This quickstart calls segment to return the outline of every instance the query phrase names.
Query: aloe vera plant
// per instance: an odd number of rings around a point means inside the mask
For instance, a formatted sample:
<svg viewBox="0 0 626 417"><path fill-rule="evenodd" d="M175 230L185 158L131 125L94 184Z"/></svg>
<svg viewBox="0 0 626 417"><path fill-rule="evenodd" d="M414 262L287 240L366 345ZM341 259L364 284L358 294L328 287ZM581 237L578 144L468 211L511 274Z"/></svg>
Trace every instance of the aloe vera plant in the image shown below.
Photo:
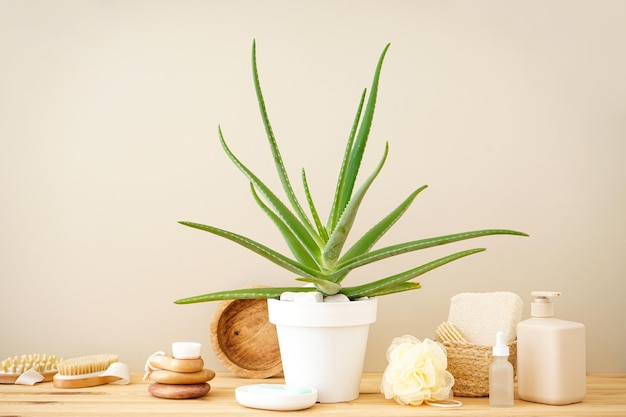
<svg viewBox="0 0 626 417"><path fill-rule="evenodd" d="M295 194L269 120L259 79L256 56L256 42L252 44L252 70L257 100L276 169L286 196L286 203L241 161L236 157L226 143L222 130L218 128L219 141L227 156L250 181L251 194L257 204L278 228L291 252L290 257L245 236L212 226L182 220L183 225L211 233L239 244L296 275L296 280L315 285L306 286L242 289L216 292L180 299L174 303L183 304L230 299L278 298L282 292L319 291L326 295L341 293L352 299L384 295L421 288L420 284L411 280L431 270L473 254L481 252L486 248L476 248L457 252L397 274L376 279L364 285L347 287L342 284L349 273L355 269L390 257L432 247L490 235L510 235L527 236L524 232L504 229L485 229L416 240L374 249L375 244L401 217L426 186L421 186L411 193L393 210L372 227L351 246L344 251L345 244L364 196L384 165L389 148L387 143L378 165L357 189L357 178L372 124L383 61L390 45L386 45L378 61L369 93L363 90L345 149L338 177L332 206L325 225L321 219L312 197L304 168L301 179L306 201L307 213Z"/></svg>

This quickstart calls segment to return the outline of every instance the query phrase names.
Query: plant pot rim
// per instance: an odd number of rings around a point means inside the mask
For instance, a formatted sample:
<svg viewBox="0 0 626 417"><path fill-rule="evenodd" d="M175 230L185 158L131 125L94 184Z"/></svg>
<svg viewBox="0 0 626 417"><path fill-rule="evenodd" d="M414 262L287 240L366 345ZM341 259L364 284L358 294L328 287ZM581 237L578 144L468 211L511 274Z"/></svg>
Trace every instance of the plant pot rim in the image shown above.
<svg viewBox="0 0 626 417"><path fill-rule="evenodd" d="M359 300L347 302L329 303L301 303L289 301L283 301L276 299L267 299L268 305L269 321L276 325L306 327L342 327L364 325L368 325L376 322L377 306L377 298L373 297L365 300Z"/></svg>

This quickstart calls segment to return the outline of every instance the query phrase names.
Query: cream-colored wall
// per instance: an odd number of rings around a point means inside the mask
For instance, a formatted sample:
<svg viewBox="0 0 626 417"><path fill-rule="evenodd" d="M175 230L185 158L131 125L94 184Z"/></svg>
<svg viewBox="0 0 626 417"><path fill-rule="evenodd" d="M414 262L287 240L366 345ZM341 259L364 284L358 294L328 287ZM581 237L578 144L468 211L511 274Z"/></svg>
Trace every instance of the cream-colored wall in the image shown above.
<svg viewBox="0 0 626 417"><path fill-rule="evenodd" d="M419 185L430 185L384 242L388 243L479 228L504 227L530 232L531 238L495 237L459 244L444 251L485 245L488 251L422 276L423 290L380 299L378 320L371 330L366 370L383 371L391 338L404 334L433 338L435 326L446 319L450 297L459 292L509 290L528 300L531 289L556 289L564 294L555 304L559 316L587 324L589 372L626 372L625 246L626 216L626 2L616 1L367 1L4 1L0 1L0 278L0 357L41 351L66 357L88 353L116 352L137 371L151 352L168 349L173 340L202 341L208 367L224 370L209 348L208 326L216 304L173 305L175 298L254 284L291 285L290 274L226 241L176 224L179 219L203 222L242 232L282 250L280 238L252 201L246 181L221 152L216 133L220 123L233 150L272 184L276 184L253 92L249 55L253 37L257 39L260 70L270 114L291 175L297 179L302 165L307 168L313 190L325 213L343 147L362 87L368 87L378 55L387 42L392 43L383 72L377 114L365 162L369 168L378 161L385 141L391 142L388 163L372 189L356 228L363 231ZM437 250L405 256L355 274L353 284L363 277L408 268L444 252Z"/></svg>

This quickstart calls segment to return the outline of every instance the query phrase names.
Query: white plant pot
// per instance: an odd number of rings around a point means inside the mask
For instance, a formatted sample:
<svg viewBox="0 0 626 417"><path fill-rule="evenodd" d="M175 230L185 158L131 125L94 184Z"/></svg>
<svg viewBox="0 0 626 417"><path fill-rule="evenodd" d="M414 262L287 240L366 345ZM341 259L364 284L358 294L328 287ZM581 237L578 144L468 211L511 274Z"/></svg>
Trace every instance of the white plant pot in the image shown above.
<svg viewBox="0 0 626 417"><path fill-rule="evenodd" d="M318 389L318 402L325 403L345 402L358 398L370 324L376 321L377 305L377 298L367 300L337 303L301 303L268 299L269 321L276 325L285 381L288 386L311 387Z"/></svg>

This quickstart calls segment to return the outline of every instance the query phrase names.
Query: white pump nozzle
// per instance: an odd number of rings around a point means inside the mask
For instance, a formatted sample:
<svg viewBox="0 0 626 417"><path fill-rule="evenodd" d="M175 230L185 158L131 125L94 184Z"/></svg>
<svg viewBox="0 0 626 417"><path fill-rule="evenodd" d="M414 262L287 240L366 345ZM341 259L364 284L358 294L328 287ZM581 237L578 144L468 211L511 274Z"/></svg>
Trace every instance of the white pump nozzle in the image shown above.
<svg viewBox="0 0 626 417"><path fill-rule="evenodd" d="M531 295L534 299L531 305L531 317L553 317L554 315L553 305L550 298L561 296L561 292L551 291L532 291Z"/></svg>
<svg viewBox="0 0 626 417"><path fill-rule="evenodd" d="M499 330L496 334L496 343L492 349L492 356L509 356L509 348L506 343L505 333Z"/></svg>

